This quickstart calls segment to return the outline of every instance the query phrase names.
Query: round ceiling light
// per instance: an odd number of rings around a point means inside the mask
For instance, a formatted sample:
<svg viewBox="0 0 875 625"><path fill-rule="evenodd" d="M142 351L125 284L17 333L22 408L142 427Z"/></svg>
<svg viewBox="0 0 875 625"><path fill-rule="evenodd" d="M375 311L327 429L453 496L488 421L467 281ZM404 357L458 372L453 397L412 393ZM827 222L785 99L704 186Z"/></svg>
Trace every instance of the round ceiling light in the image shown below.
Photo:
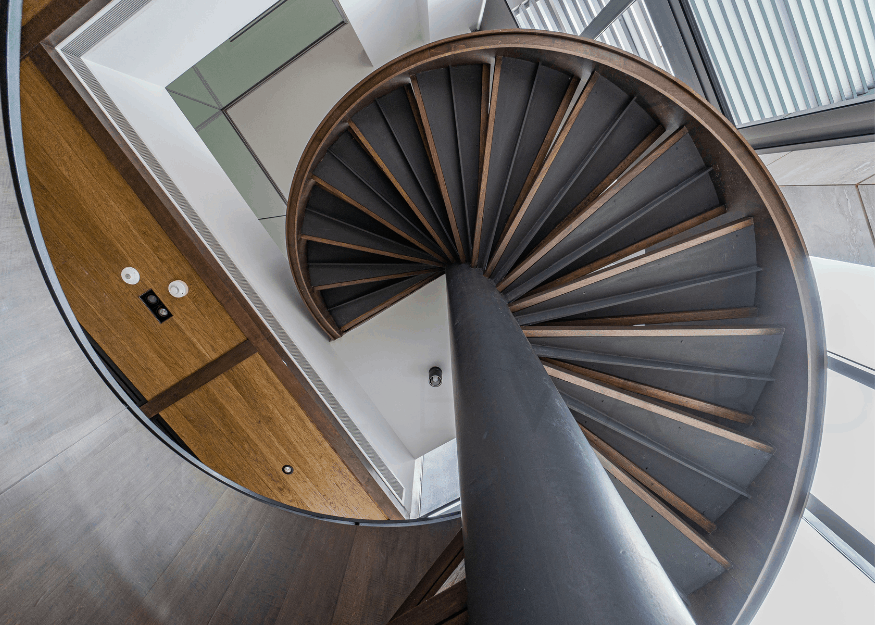
<svg viewBox="0 0 875 625"><path fill-rule="evenodd" d="M430 386L435 387L439 387L442 383L442 370L438 367L434 367L430 368L429 373L429 382Z"/></svg>
<svg viewBox="0 0 875 625"><path fill-rule="evenodd" d="M282 468L283 473L288 474L292 474L293 472L293 467L290 465L284 465Z"/></svg>

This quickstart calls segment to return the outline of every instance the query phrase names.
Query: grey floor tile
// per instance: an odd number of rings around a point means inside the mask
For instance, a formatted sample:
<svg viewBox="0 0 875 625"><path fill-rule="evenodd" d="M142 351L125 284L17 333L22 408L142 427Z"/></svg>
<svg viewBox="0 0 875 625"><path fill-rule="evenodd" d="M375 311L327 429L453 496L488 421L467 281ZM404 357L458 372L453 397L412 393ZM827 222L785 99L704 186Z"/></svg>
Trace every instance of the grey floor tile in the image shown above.
<svg viewBox="0 0 875 625"><path fill-rule="evenodd" d="M869 222L870 231L875 232L875 185L869 184L857 186L860 197L862 201L864 210Z"/></svg>
<svg viewBox="0 0 875 625"><path fill-rule="evenodd" d="M790 152L776 152L774 153L762 154L758 154L765 165L768 167L773 163L779 159L787 155Z"/></svg>
<svg viewBox="0 0 875 625"><path fill-rule="evenodd" d="M875 267L875 248L856 186L852 185L836 186L785 186L782 190L801 231L810 255L825 258Z"/></svg>
<svg viewBox="0 0 875 625"><path fill-rule="evenodd" d="M875 176L875 142L862 143L795 151L773 162L768 168L780 186L789 185L793 186L808 185L814 186L829 185L853 185Z"/></svg>

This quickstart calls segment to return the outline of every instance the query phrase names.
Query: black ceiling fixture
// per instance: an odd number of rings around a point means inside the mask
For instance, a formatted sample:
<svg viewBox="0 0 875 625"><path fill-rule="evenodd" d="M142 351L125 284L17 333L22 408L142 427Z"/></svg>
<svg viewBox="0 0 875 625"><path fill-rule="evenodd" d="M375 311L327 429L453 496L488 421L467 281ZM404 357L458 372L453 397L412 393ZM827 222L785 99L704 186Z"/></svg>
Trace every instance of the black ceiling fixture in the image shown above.
<svg viewBox="0 0 875 625"><path fill-rule="evenodd" d="M442 383L442 370L438 367L434 367L430 368L429 373L429 382L430 386L435 387L439 387Z"/></svg>
<svg viewBox="0 0 875 625"><path fill-rule="evenodd" d="M139 297L159 322L162 323L171 317L173 315L151 288Z"/></svg>

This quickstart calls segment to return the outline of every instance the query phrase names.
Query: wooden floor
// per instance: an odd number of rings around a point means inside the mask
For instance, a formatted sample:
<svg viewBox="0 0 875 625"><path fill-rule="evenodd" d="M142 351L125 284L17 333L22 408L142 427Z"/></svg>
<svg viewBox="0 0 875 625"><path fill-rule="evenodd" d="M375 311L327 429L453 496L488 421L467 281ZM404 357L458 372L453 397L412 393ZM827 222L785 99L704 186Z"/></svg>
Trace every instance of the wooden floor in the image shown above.
<svg viewBox="0 0 875 625"><path fill-rule="evenodd" d="M169 390L176 391L174 403L160 414L202 461L228 478L257 493L289 505L327 514L367 519L402 518L385 495L376 502L374 484L362 484L368 472L344 442L325 438L325 415L300 404L258 351L230 369L222 371L222 356L247 341L247 336L207 285L30 57L21 62L21 105L28 172L43 235L59 279L78 321L147 400L166 396ZM173 315L160 324L139 298L152 288ZM24 17L36 19L59 2L44 1L26 5ZM167 288L173 279L187 282L190 294L178 300L169 295ZM142 280L130 286L120 279L123 267L137 268ZM287 463L295 469L290 476L281 471ZM265 355L276 363L279 354Z"/></svg>

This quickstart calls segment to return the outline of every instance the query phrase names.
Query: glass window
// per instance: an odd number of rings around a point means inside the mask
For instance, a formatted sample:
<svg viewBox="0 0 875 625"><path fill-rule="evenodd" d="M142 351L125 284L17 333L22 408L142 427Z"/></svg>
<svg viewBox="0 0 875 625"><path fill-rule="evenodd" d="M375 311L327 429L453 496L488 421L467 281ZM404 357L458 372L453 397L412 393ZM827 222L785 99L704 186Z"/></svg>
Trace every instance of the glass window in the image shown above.
<svg viewBox="0 0 875 625"><path fill-rule="evenodd" d="M753 620L751 625L773 625L787 623L798 625L861 625L875 622L875 585L803 520L800 526L789 553L779 574L765 601Z"/></svg>
<svg viewBox="0 0 875 625"><path fill-rule="evenodd" d="M423 516L442 506L460 497L459 477L458 472L456 440L452 439L443 445L423 455L422 473L421 514Z"/></svg>
<svg viewBox="0 0 875 625"><path fill-rule="evenodd" d="M830 369L827 381L827 399L823 438L812 493L870 540L875 541L875 391ZM812 258L824 317L827 348L830 352L875 369L875 268L832 260Z"/></svg>

